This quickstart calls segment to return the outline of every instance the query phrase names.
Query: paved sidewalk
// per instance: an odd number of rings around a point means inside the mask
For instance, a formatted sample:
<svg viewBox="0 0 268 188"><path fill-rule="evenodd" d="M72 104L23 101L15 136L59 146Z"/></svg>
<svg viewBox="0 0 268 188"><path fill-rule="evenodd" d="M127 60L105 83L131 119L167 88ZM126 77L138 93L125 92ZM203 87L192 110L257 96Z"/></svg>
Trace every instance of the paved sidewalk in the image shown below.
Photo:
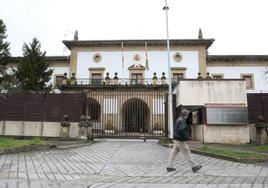
<svg viewBox="0 0 268 188"><path fill-rule="evenodd" d="M138 141L134 142L118 141L108 141L106 142L98 142L92 145L74 149L60 150L52 150L31 152L3 155L0 156L0 188L5 187L14 187L18 188L31 187L31 188L40 187L46 188L53 187L71 188L102 187L159 187L212 187L268 187L268 168L249 164L244 164L217 159L199 155L192 155L196 161L204 166L198 173L193 173L187 163L180 154L177 158L176 165L177 172L167 173L165 168L169 154L169 149L161 146L154 142L145 142Z"/></svg>

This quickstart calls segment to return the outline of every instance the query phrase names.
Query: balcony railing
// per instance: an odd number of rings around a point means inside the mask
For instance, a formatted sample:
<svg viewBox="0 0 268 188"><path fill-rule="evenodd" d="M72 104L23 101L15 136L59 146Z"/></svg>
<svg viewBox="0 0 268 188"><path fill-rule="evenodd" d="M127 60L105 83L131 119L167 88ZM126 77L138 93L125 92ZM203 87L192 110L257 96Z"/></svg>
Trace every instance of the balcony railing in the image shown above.
<svg viewBox="0 0 268 188"><path fill-rule="evenodd" d="M78 78L74 80L63 81L61 85L68 85L87 86L101 86L105 85L110 86L114 85L123 86L127 86L142 85L146 86L162 85L166 85L168 84L168 80L166 79L164 79L140 78L135 79L137 78L128 79L130 78L120 79L101 79L83 78ZM172 84L177 84L178 82L178 80L177 79L173 79L172 82Z"/></svg>

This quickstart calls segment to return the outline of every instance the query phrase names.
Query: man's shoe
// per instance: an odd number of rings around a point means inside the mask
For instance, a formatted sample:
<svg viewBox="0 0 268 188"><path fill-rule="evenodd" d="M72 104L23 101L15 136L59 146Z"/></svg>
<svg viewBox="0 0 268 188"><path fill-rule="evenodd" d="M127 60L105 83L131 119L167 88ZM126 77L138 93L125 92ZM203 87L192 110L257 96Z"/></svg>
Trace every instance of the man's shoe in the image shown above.
<svg viewBox="0 0 268 188"><path fill-rule="evenodd" d="M200 165L196 165L198 166L192 167L192 171L195 172L196 172L202 168L202 166Z"/></svg>
<svg viewBox="0 0 268 188"><path fill-rule="evenodd" d="M168 173L169 172L176 171L176 168L168 167L167 168Z"/></svg>

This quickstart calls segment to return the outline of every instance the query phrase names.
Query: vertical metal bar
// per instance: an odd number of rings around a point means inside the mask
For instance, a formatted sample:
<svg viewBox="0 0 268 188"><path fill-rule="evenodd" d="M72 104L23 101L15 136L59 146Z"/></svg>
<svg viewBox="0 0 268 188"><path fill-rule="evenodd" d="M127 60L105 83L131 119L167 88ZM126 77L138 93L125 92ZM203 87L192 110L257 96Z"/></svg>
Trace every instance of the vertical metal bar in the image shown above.
<svg viewBox="0 0 268 188"><path fill-rule="evenodd" d="M104 91L103 90L101 91L102 97L103 108L104 108L102 112L103 116L103 121L104 121L102 125L102 130L105 131L107 122L107 116L106 118L107 113L106 115L107 107L107 105L105 100L106 96Z"/></svg>
<svg viewBox="0 0 268 188"><path fill-rule="evenodd" d="M156 95L157 105L157 123L158 123L157 125L159 128L160 124L160 102L159 95L159 91L157 91L155 95ZM160 132L156 133L159 134L157 136L159 137L160 136Z"/></svg>
<svg viewBox="0 0 268 188"><path fill-rule="evenodd" d="M150 91L144 91L142 92L143 94L143 98L145 102L143 112L144 116L143 114L144 117L143 118L145 132L144 133L145 138L146 136L150 136L150 111L149 113L150 109L151 98L150 95ZM148 110L149 108L149 112Z"/></svg>
<svg viewBox="0 0 268 188"><path fill-rule="evenodd" d="M142 103L139 108L140 108L139 110L140 116L141 114L140 119L139 134L142 134L140 135L141 137L144 133L145 129L144 116L145 116L144 111L144 103ZM137 92L137 94L139 94L138 98L142 99L142 101L144 101L142 95L143 94L142 91L141 92Z"/></svg>

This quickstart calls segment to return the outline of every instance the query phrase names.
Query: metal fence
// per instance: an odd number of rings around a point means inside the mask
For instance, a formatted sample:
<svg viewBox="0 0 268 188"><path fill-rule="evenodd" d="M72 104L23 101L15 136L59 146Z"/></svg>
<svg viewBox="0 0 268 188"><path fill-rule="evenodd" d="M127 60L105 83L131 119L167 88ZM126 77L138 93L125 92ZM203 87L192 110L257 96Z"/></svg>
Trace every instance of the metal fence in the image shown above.
<svg viewBox="0 0 268 188"><path fill-rule="evenodd" d="M69 115L70 122L80 122L80 115L86 115L90 117L93 127L93 132L95 137L115 137L138 138L142 137L151 138L157 138L167 136L167 108L166 104L167 94L167 87L144 87L92 87L89 91L77 93L49 94L27 93L15 93L1 94L0 99L0 121L45 122L61 122L64 115Z"/></svg>
<svg viewBox="0 0 268 188"><path fill-rule="evenodd" d="M47 122L61 122L65 114L69 115L69 120L72 122L78 122L82 113L84 101L84 94L49 94L27 93L10 93L6 94L0 94L0 121L23 121L42 122L46 121Z"/></svg>
<svg viewBox="0 0 268 188"><path fill-rule="evenodd" d="M167 135L166 112L166 96L167 92L166 88L156 87L158 88L152 88L154 87L144 89L140 88L124 87L115 89L102 87L104 89L96 89L92 88L87 94L86 101L86 115L90 116L93 124L93 132L96 137L152 137L161 137Z"/></svg>
<svg viewBox="0 0 268 188"><path fill-rule="evenodd" d="M264 118L265 123L268 123L268 93L250 93L248 94L247 95L248 103L248 107L249 123L257 123L258 121L258 116L263 116Z"/></svg>

